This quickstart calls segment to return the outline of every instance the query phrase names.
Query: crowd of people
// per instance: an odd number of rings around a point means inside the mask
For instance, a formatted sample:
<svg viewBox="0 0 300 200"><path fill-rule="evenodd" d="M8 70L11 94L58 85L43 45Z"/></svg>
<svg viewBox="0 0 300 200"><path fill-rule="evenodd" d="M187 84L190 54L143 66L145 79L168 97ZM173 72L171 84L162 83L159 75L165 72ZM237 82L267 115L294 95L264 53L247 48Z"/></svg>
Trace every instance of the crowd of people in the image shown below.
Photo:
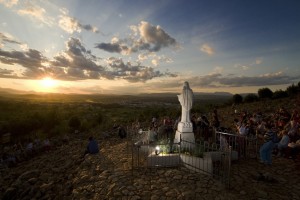
<svg viewBox="0 0 300 200"><path fill-rule="evenodd" d="M31 158L44 152L48 152L52 149L52 145L49 139L47 138L43 140L37 138L33 140L32 139L28 139L22 144L21 142L15 143L15 144L11 146L7 145L1 150L0 164L0 168L3 167L12 167L23 161L30 160Z"/></svg>
<svg viewBox="0 0 300 200"><path fill-rule="evenodd" d="M292 158L295 158L300 151L300 116L297 110L289 111L283 107L281 107L273 112L265 113L259 111L251 113L251 112L243 110L239 112L236 108L231 116L221 116L222 119L226 118L233 119L231 123L222 124L217 109L215 109L210 113L208 115L195 113L191 115L191 121L193 124L193 130L196 142L202 140L212 142L215 130L225 132L243 137L257 138L259 150L260 161L265 164L268 165L272 164L272 156ZM151 142L163 139L173 139L180 117L176 119L172 119L168 116L164 116L160 120L157 116L152 118L148 128L149 132L147 140ZM141 126L139 122L135 122L132 126L136 129L140 128Z"/></svg>
<svg viewBox="0 0 300 200"><path fill-rule="evenodd" d="M202 140L212 142L216 130L222 131L244 137L254 136L258 139L260 147L259 152L261 162L268 165L272 164L272 155L280 157L282 156L294 158L300 151L300 116L297 110L289 111L283 107L281 107L273 113L263 113L258 111L253 113L242 111L234 110L232 116L226 118L233 118L232 123L222 123L225 116L221 116L221 121L217 109L215 109L207 115L205 114L191 113L191 121L193 125L193 130L196 142ZM33 140L28 140L25 144L18 143L11 146L6 146L1 153L0 162L0 166L13 166L42 152L47 152L51 150L52 145L49 139L42 140L37 139ZM148 124L148 133L146 140L151 143L160 140L173 140L177 126L180 121L180 117L173 119L167 115L161 118L153 117ZM94 138L90 136L89 142L84 154L94 154L99 152L98 144ZM118 136L122 139L127 137L126 127L119 125L113 128L117 131ZM132 124L132 129L139 130L144 128L138 120Z"/></svg>

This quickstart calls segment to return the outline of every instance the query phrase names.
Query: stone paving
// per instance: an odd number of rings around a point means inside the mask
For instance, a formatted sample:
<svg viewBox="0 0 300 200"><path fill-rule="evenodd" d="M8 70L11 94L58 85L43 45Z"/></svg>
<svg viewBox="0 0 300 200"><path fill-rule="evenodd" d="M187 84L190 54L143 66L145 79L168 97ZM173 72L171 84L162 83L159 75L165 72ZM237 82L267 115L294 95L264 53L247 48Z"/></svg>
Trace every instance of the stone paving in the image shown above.
<svg viewBox="0 0 300 200"><path fill-rule="evenodd" d="M147 199L151 200L176 199L212 199L216 200L229 199L256 199L261 200L266 199L284 199L288 200L293 199L300 199L300 174L299 170L300 164L299 156L295 161L285 158L273 158L273 166L265 166L259 163L256 159L242 160L236 162L232 164L232 175L230 189L227 188L217 180L208 175L191 172L183 167L179 168L164 168L131 170L131 155L128 150L126 141L115 138L100 141L100 146L101 150L99 155L88 155L83 160L82 155L87 142L79 139L72 139L69 143L58 148L50 152L34 157L28 161L20 163L15 167L1 170L0 187L0 199L120 199Z"/></svg>

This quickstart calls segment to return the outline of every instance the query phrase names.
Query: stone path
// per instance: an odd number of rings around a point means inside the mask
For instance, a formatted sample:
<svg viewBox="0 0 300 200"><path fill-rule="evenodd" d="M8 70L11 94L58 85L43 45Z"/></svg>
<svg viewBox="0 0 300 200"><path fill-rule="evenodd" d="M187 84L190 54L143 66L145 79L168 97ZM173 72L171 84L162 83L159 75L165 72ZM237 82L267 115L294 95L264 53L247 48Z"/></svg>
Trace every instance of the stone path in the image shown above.
<svg viewBox="0 0 300 200"><path fill-rule="evenodd" d="M250 160L242 160L232 164L232 176L230 189L226 189L220 182L207 175L191 172L184 168L171 168L130 170L131 166L130 153L127 148L127 143L116 138L112 138L105 141L100 142L101 152L99 155L88 156L84 159L81 157L87 142L79 139L73 139L66 145L22 163L13 168L0 170L0 199L120 199L148 199L152 200L175 199L212 199L216 200L229 199L257 199L261 200L266 199L284 199L288 200L293 199L300 199L300 160L298 156L296 163L292 160L283 158L274 158L273 162L273 166L265 166L261 164L254 159Z"/></svg>

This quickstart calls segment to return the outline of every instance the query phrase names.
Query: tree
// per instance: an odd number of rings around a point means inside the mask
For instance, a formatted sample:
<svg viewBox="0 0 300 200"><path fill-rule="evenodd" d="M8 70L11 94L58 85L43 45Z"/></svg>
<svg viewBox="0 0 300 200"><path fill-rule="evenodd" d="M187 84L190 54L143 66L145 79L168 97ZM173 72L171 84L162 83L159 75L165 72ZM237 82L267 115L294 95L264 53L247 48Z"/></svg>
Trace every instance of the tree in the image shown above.
<svg viewBox="0 0 300 200"><path fill-rule="evenodd" d="M292 84L292 85L287 87L286 91L289 96L295 96L298 92L298 87L296 85Z"/></svg>
<svg viewBox="0 0 300 200"><path fill-rule="evenodd" d="M238 94L234 94L236 95L233 95L233 103L238 104L242 103L243 99L244 98L240 95Z"/></svg>
<svg viewBox="0 0 300 200"><path fill-rule="evenodd" d="M253 102L258 101L258 96L255 94L247 94L244 98L244 102L249 103Z"/></svg>
<svg viewBox="0 0 300 200"><path fill-rule="evenodd" d="M260 99L267 99L265 98L271 99L273 95L272 89L271 91L269 88L262 88L258 90L258 95Z"/></svg>
<svg viewBox="0 0 300 200"><path fill-rule="evenodd" d="M288 97L288 93L286 91L280 90L276 90L273 94L273 99L278 99Z"/></svg>

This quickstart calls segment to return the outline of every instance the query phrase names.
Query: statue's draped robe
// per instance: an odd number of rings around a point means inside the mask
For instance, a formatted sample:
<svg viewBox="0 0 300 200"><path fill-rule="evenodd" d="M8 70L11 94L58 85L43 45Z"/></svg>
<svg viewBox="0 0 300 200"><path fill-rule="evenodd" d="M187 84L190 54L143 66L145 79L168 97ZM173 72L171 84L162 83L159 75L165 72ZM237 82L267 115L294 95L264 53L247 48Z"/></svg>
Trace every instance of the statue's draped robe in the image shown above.
<svg viewBox="0 0 300 200"><path fill-rule="evenodd" d="M181 122L191 122L190 115L190 111L192 107L193 103L193 93L192 89L190 89L189 85L186 81L184 84L184 86L182 92L182 94L178 95L179 102L181 103L182 109Z"/></svg>

